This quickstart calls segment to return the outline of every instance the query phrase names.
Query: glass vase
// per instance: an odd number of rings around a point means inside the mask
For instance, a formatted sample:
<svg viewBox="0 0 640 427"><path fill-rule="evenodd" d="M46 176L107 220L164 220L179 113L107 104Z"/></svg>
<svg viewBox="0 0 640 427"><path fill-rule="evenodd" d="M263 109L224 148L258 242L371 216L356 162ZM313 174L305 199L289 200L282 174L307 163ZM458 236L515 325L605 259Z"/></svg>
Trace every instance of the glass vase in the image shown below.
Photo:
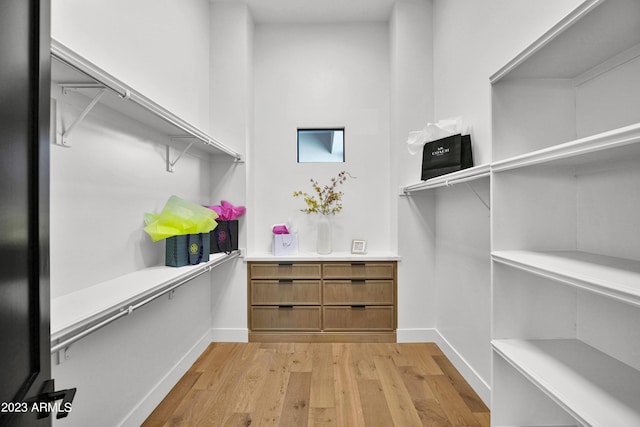
<svg viewBox="0 0 640 427"><path fill-rule="evenodd" d="M326 215L320 215L317 225L317 245L316 245L318 254L330 254L332 251L332 230L330 218Z"/></svg>

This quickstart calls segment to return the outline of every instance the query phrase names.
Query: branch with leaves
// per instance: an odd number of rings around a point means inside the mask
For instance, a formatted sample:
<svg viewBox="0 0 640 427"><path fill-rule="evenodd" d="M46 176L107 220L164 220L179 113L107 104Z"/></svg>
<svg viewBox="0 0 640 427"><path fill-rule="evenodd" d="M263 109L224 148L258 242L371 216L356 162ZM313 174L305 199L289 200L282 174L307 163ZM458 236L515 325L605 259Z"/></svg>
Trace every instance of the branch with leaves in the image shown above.
<svg viewBox="0 0 640 427"><path fill-rule="evenodd" d="M303 197L306 204L307 208L299 210L308 214L317 213L324 215L340 213L342 209L342 200L343 192L337 190L338 186L344 183L348 177L355 178L345 171L341 171L337 177L331 178L331 183L322 187L315 179L310 179L315 192L311 195L302 191L297 191L293 193L293 197Z"/></svg>

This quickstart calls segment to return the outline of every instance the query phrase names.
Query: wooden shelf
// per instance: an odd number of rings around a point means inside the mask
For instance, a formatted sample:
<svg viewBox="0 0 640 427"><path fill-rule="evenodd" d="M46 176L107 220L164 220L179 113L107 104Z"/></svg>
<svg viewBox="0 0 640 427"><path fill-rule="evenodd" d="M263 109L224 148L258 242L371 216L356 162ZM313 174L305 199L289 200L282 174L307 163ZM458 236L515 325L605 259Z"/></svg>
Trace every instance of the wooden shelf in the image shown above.
<svg viewBox="0 0 640 427"><path fill-rule="evenodd" d="M53 85L71 86L91 97L98 92L97 85L107 89L99 102L108 107L140 122L166 135L170 138L186 140L182 142L186 147L189 143L188 139L198 140L202 143L198 147L203 150L215 154L222 154L242 161L242 155L236 152L214 138L135 90L131 87L55 40L52 40L51 50L53 59L51 65L52 81Z"/></svg>
<svg viewBox="0 0 640 427"><path fill-rule="evenodd" d="M216 266L239 255L236 251L230 254L211 254L209 261L197 265L181 267L154 266L115 278L51 300L51 342L53 347L59 347L61 341L74 340L77 336L85 336L85 331L99 324L106 324L115 319L125 315L161 295L191 280L200 275L210 271Z"/></svg>
<svg viewBox="0 0 640 427"><path fill-rule="evenodd" d="M492 251L492 259L496 262L514 267L537 275L546 277L572 286L590 291L634 305L640 306L640 261L630 260L575 251L556 251L544 252L517 250L511 251Z"/></svg>
<svg viewBox="0 0 640 427"><path fill-rule="evenodd" d="M548 395L560 406L583 425L609 427L624 427L640 425L640 372L580 341L579 340L494 340L492 344L494 351L498 354L529 380Z"/></svg>
<svg viewBox="0 0 640 427"><path fill-rule="evenodd" d="M640 123L632 125L539 150L492 163L490 168L494 172L499 172L541 164L556 167L574 167L585 166L606 167L606 164L633 161L638 161L640 157Z"/></svg>
<svg viewBox="0 0 640 427"><path fill-rule="evenodd" d="M401 188L401 194L409 194L412 192L421 191L454 185L457 184L476 180L490 176L490 164L483 164L448 174L432 178L428 180L407 186Z"/></svg>

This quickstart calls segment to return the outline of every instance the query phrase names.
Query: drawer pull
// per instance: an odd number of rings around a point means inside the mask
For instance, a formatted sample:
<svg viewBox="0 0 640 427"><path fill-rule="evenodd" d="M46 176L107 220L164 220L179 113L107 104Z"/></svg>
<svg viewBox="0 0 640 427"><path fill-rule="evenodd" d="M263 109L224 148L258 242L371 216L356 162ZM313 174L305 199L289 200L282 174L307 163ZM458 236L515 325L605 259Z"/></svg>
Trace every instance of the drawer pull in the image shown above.
<svg viewBox="0 0 640 427"><path fill-rule="evenodd" d="M359 261L361 262L352 262L351 265L354 266L365 266L366 264L367 263L363 262Z"/></svg>
<svg viewBox="0 0 640 427"><path fill-rule="evenodd" d="M293 266L293 262L282 262L277 264L280 266Z"/></svg>
<svg viewBox="0 0 640 427"><path fill-rule="evenodd" d="M366 305L351 305L351 308L354 309L365 309L366 307Z"/></svg>
<svg viewBox="0 0 640 427"><path fill-rule="evenodd" d="M292 305L279 305L278 308L281 309L292 309L295 307Z"/></svg>
<svg viewBox="0 0 640 427"><path fill-rule="evenodd" d="M351 279L351 284L354 285L364 285L366 284L366 280L364 279L353 279L352 281Z"/></svg>
<svg viewBox="0 0 640 427"><path fill-rule="evenodd" d="M279 283L290 284L294 283L293 282L293 279L279 279Z"/></svg>

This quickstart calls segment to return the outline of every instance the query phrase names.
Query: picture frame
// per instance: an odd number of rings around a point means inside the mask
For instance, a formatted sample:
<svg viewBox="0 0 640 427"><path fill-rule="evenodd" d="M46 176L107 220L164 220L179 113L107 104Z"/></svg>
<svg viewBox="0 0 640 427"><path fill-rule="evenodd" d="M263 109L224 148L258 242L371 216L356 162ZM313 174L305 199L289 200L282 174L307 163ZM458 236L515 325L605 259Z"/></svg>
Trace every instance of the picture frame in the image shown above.
<svg viewBox="0 0 640 427"><path fill-rule="evenodd" d="M356 254L362 254L366 253L366 240L352 240L352 244L351 253Z"/></svg>

